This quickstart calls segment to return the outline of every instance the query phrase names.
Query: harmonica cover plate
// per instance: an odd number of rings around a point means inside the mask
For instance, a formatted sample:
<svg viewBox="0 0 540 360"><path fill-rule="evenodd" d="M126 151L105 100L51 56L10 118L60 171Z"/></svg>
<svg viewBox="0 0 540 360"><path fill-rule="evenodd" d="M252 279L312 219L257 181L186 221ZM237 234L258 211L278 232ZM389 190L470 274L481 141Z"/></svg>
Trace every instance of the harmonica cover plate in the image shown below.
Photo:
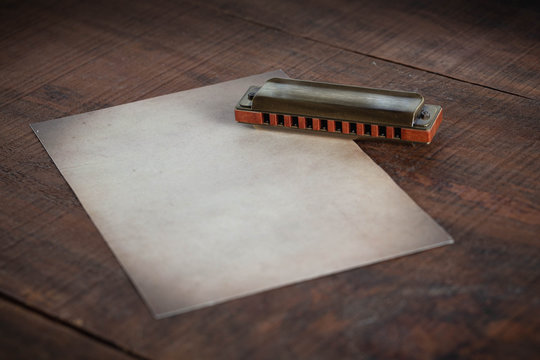
<svg viewBox="0 0 540 360"><path fill-rule="evenodd" d="M340 85L290 79L275 78L267 81L256 93L252 100L251 111L288 114L295 114L317 118L334 119L359 122L376 123L393 126L413 126L416 118L419 117L424 103L424 98L419 94L412 92L408 92Z"/></svg>

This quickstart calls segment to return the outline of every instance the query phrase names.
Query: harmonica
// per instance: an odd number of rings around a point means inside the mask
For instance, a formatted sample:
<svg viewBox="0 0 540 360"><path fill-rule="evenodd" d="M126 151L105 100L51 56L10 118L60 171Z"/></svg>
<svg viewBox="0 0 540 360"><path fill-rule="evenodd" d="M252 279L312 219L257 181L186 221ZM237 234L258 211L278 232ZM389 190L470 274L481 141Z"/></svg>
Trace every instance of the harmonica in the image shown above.
<svg viewBox="0 0 540 360"><path fill-rule="evenodd" d="M237 122L274 127L278 127L316 132L326 132L354 138L369 137L411 142L427 143L431 142L442 120L442 106L425 104L423 96L418 93L370 88L281 78L272 78L260 87L251 86L242 97L235 108L235 117Z"/></svg>

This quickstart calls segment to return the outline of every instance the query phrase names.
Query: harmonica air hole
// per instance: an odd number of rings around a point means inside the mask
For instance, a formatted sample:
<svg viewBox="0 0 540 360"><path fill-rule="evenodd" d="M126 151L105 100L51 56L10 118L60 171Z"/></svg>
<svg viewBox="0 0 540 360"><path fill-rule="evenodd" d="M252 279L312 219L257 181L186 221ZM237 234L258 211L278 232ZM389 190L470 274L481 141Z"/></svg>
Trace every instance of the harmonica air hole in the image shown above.
<svg viewBox="0 0 540 360"><path fill-rule="evenodd" d="M335 121L335 132L342 132L342 122L340 121Z"/></svg>
<svg viewBox="0 0 540 360"><path fill-rule="evenodd" d="M371 125L367 124L363 124L364 128L364 135L369 136L371 136Z"/></svg>
<svg viewBox="0 0 540 360"><path fill-rule="evenodd" d="M320 83L289 79L270 79L262 87L250 86L235 107L235 120L242 123L266 125L273 127L303 129L348 135L352 138L367 137L391 139L425 143L429 143L435 134L442 120L441 106L424 104L424 99L419 93L373 89L334 84ZM363 121L370 121L366 125Z"/></svg>

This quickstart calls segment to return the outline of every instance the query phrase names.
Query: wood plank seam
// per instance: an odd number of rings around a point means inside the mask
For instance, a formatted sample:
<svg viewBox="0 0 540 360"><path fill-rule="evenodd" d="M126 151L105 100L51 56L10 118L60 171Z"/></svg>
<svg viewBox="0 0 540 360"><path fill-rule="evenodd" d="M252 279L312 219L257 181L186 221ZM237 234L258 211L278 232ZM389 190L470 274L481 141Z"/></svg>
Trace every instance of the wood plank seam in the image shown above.
<svg viewBox="0 0 540 360"><path fill-rule="evenodd" d="M12 304L41 317L72 330L81 335L116 351L121 352L135 359L144 360L150 360L150 359L120 346L113 342L107 339L94 334L86 330L59 318L49 314L39 309L33 307L17 299L10 296L3 292L0 292L0 299Z"/></svg>
<svg viewBox="0 0 540 360"><path fill-rule="evenodd" d="M242 17L232 12L227 11L215 6L210 5L204 2L202 3L197 3L190 1L191 4L197 4L205 6L213 10L218 11L224 14L252 24L264 27L271 30L278 31L291 36L318 43L319 44L328 46L339 50L348 52L378 60L398 65L436 75L453 80L480 87L497 91L506 94L520 97L526 99L535 101L535 99L519 94L471 81L426 69L418 67L405 63L385 58L344 47L338 46L334 44L313 38L308 36L295 34L278 27L272 26L255 20Z"/></svg>
<svg viewBox="0 0 540 360"><path fill-rule="evenodd" d="M31 94L42 87L47 83L52 83L57 80L96 60L130 43L137 42L139 38L140 38L152 32L155 29L149 29L139 33L132 37L113 46L102 52L98 53L92 57L73 67L68 69L52 79L48 79L45 83L38 84L25 92L8 101L0 105L0 109L1 109ZM187 10L186 13L187 13L191 10Z"/></svg>
<svg viewBox="0 0 540 360"><path fill-rule="evenodd" d="M63 102L55 98L25 98L1 110L7 122L2 125L8 143L4 148L5 193L10 192L3 214L14 229L7 228L10 246L4 271L8 274L2 291L27 304L20 308L30 315L35 307L56 326L80 327L130 350L150 358L264 358L270 356L284 358L316 353L321 358L371 357L392 358L397 353L405 357L466 357L498 354L502 358L526 358L536 341L531 314L538 265L532 245L538 210L535 205L535 182L539 168L534 162L535 141L534 130L538 103L449 80L436 73L420 70L400 69L389 61L377 61L372 77L367 76L374 56L327 48L323 45L224 15L218 11L202 15L208 8L195 11L196 21L183 26L187 29L199 23L210 24L219 17L237 24L233 31L244 31L250 41L258 31L265 46L291 45L273 54L290 56L267 61L258 52L270 49L264 47L234 48L241 56L206 63L187 74L176 74L175 81L155 81L163 90L158 95L178 91L178 86L191 88L255 73L251 68L237 70L244 60L250 58L261 72L281 66L298 76L322 80L338 76L341 81L355 80L397 84L402 75L419 73L410 80L417 88L441 89L439 96L449 101L454 113L440 139L429 147L397 146L374 141L361 141L361 147L460 241L447 250L419 255L420 259L402 259L281 291L264 294L162 322L153 320L123 275L104 283L98 281L120 271L118 264L103 256L104 243L87 219L72 192L66 193L54 166L27 126L38 113L43 119L58 110L46 108ZM148 66L133 59L134 68L127 73L141 76L125 93L145 99L149 75L140 71ZM54 84L68 98L65 109L78 108L77 98L70 98L70 91L77 90L78 77L90 71L85 67L74 70L75 78ZM109 97L120 99L97 82L93 89L81 90L80 96L98 99L94 106L107 106ZM156 21L156 34L150 41L164 35L171 41L178 39L174 25L164 28ZM72 218L62 217L61 206L76 204L79 210ZM83 242L70 238L89 229L93 231L83 239L90 248L82 247ZM79 283L100 284L92 287L92 293L80 293ZM43 258L45 254L58 263L40 261L31 265L31 257ZM504 124L516 114L521 118L514 128ZM139 54L162 49L152 45ZM65 267L78 271L72 275L64 275ZM386 80L377 82L383 71L388 73ZM173 44L171 54L183 54ZM207 45L203 35L195 44ZM28 289L36 292L36 297L28 296ZM449 341L438 342L441 337L448 336ZM39 216L29 222L30 214ZM53 222L54 231L46 231ZM477 122L466 121L477 116ZM377 336L384 331L388 337Z"/></svg>

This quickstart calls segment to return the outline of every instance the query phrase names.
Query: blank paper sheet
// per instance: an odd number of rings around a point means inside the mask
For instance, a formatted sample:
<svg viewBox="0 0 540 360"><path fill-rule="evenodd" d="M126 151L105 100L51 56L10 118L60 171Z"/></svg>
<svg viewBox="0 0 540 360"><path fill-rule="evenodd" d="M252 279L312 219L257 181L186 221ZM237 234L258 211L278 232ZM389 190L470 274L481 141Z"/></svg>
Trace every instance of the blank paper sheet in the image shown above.
<svg viewBox="0 0 540 360"><path fill-rule="evenodd" d="M267 78L287 76L280 71L254 76L78 115L32 124L32 128L156 317L164 317L266 290L450 243L451 237L421 209L352 140L290 132L265 130L235 122L233 108L250 85L261 85Z"/></svg>

